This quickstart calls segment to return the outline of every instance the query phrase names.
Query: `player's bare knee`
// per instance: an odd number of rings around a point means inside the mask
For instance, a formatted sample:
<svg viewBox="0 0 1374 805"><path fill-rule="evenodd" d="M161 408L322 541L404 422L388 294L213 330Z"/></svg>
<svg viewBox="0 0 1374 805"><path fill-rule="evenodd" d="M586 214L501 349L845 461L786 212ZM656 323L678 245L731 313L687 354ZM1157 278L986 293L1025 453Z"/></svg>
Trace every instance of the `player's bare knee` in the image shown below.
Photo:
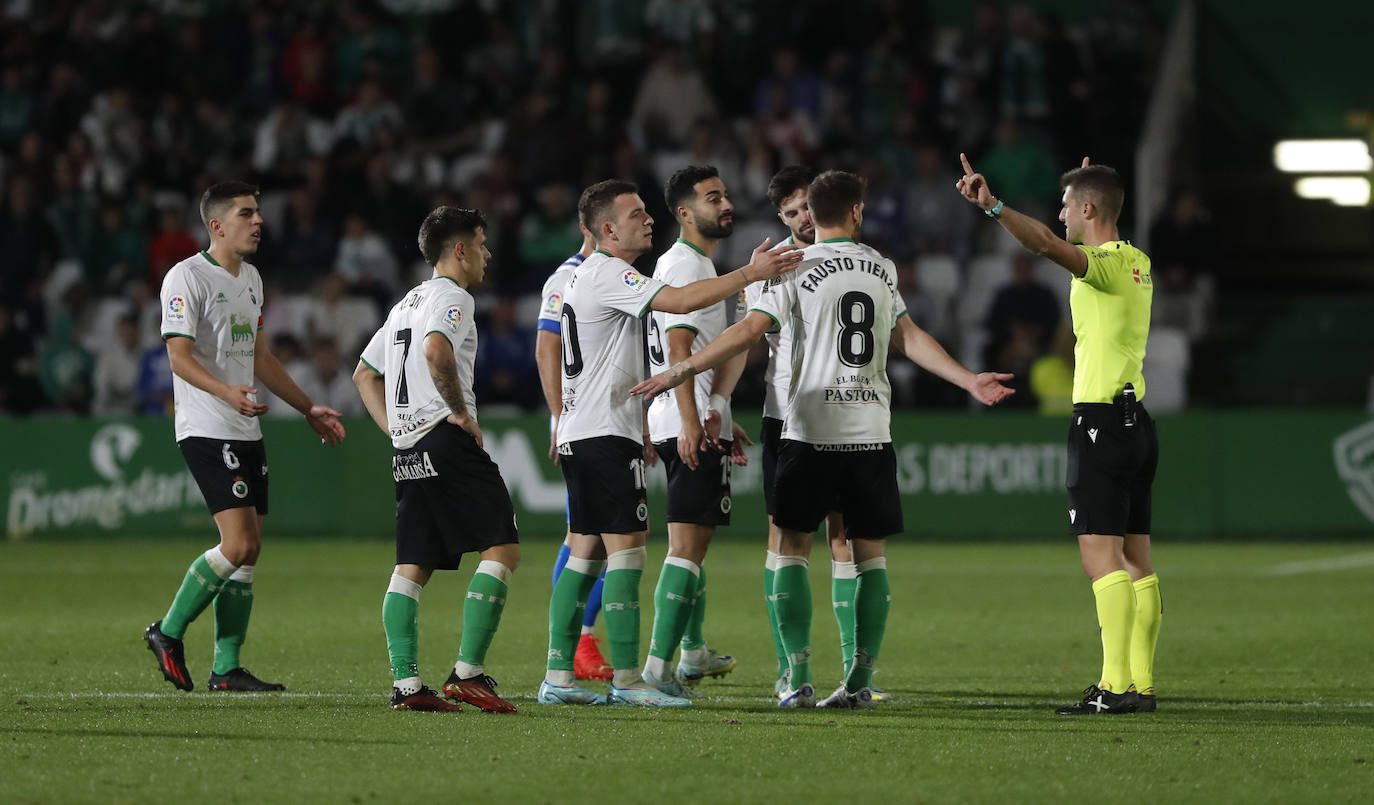
<svg viewBox="0 0 1374 805"><path fill-rule="evenodd" d="M479 554L483 561L493 561L502 564L510 571L515 571L519 563L521 556L519 545L515 543L491 546Z"/></svg>

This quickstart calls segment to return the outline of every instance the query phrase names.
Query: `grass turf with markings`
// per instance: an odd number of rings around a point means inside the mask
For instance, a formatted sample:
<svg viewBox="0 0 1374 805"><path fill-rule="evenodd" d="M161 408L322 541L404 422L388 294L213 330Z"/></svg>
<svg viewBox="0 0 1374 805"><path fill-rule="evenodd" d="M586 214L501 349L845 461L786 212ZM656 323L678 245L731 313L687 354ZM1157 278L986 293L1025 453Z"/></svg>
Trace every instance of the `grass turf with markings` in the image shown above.
<svg viewBox="0 0 1374 805"><path fill-rule="evenodd" d="M533 699L544 665L552 542L528 542L487 667L521 712L514 715L393 713L385 706L390 680L379 609L394 554L384 541L269 540L259 565L254 616L243 663L263 678L287 683L288 694L208 694L213 616L208 610L187 632L187 659L198 690L184 695L163 682L139 635L161 613L202 542L77 541L0 544L0 800L128 802L212 797L225 802L441 800L483 798L536 802L816 800L860 796L872 801L968 802L973 801L1357 801L1374 789L1374 676L1367 647L1374 628L1369 544L1165 544L1156 550L1165 606L1157 670L1159 713L1071 719L1052 714L1098 676L1099 651L1091 594L1071 543L935 545L894 542L889 559L894 604L875 682L896 697L868 712L780 711L770 696L775 659L761 600L763 546L723 540L711 548L706 632L712 646L741 659L734 674L703 683L689 711L540 707ZM462 572L437 573L420 600L421 672L434 687L443 681L456 654L470 560ZM816 610L813 660L821 696L840 681L825 549L819 545L811 569ZM662 541L657 541L642 586L645 648Z"/></svg>

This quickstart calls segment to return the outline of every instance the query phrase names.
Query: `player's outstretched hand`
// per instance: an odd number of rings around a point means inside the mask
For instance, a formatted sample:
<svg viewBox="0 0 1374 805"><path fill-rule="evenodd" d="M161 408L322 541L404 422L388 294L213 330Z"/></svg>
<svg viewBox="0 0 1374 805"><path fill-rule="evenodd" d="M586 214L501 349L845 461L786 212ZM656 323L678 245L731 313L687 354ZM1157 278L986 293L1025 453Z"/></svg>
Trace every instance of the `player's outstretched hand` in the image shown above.
<svg viewBox="0 0 1374 805"><path fill-rule="evenodd" d="M684 364L690 365L688 361L683 361L642 382L630 389L630 395L635 396L643 396L646 401L652 401L657 395L674 388L680 385L694 373L686 370Z"/></svg>
<svg viewBox="0 0 1374 805"><path fill-rule="evenodd" d="M222 398L228 403L241 415L251 417L259 417L269 409L266 404L260 403L249 396L258 394L258 388L249 386L239 385L228 387L228 393Z"/></svg>
<svg viewBox="0 0 1374 805"><path fill-rule="evenodd" d="M956 182L957 188L967 201L984 210L989 210L996 206L997 200L992 194L985 178L973 170L965 154L961 152L960 158L965 175Z"/></svg>
<svg viewBox="0 0 1374 805"><path fill-rule="evenodd" d="M789 244L776 249L770 249L772 238L766 238L763 242L753 250L750 263L743 268L747 281L752 282L774 278L798 266L802 258L802 248L796 244Z"/></svg>
<svg viewBox="0 0 1374 805"><path fill-rule="evenodd" d="M722 418L720 412L714 409L708 409L703 424L706 443L712 448L718 452L724 452L720 442L720 432L722 424Z"/></svg>
<svg viewBox="0 0 1374 805"><path fill-rule="evenodd" d="M657 465L659 458L657 451L652 441L649 432L643 433L642 456L645 467L653 467Z"/></svg>
<svg viewBox="0 0 1374 805"><path fill-rule="evenodd" d="M968 390L974 398L985 405L991 406L996 404L1015 393L1015 390L1002 385L1002 381L1006 381L1012 379L1014 375L1009 373L985 372L975 376L974 380Z"/></svg>
<svg viewBox="0 0 1374 805"><path fill-rule="evenodd" d="M323 405L313 405L305 415L307 423L320 435L322 443L329 445L339 445L346 436L344 427L339 419L342 414L338 411Z"/></svg>
<svg viewBox="0 0 1374 805"><path fill-rule="evenodd" d="M684 423L677 440L677 450L680 458L689 469L696 470L700 464L699 453L707 448L707 436L702 424L694 422Z"/></svg>
<svg viewBox="0 0 1374 805"><path fill-rule="evenodd" d="M748 466L748 457L744 450L745 446L754 445L747 432L739 423L732 423L732 442L730 459L731 463L737 466Z"/></svg>
<svg viewBox="0 0 1374 805"><path fill-rule="evenodd" d="M483 447L483 435L479 425L476 419L465 413L460 415L451 413L446 419L451 423L457 425L473 437L479 447Z"/></svg>

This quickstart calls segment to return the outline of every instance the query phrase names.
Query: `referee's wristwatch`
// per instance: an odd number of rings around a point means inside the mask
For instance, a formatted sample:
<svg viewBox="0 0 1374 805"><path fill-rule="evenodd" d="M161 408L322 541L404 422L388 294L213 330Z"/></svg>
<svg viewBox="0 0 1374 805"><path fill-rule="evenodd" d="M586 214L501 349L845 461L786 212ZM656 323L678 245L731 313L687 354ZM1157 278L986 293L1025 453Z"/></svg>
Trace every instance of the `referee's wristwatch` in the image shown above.
<svg viewBox="0 0 1374 805"><path fill-rule="evenodd" d="M994 207L983 211L989 218L996 220L1000 219L1004 206L1004 203L1000 198Z"/></svg>

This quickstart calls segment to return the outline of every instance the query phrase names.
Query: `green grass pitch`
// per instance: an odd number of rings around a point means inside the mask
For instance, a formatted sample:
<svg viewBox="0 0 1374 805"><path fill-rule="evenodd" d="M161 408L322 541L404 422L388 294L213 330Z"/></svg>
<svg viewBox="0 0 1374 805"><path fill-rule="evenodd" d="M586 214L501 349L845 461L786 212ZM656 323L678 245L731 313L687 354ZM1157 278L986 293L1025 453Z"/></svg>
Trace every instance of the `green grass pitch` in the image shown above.
<svg viewBox="0 0 1374 805"><path fill-rule="evenodd" d="M1374 547L1367 543L1159 545L1156 552L1166 610L1158 655L1159 713L1068 720L1051 712L1097 678L1099 654L1091 594L1072 543L931 545L897 541L890 554L893 608L876 681L896 697L868 712L779 711L770 698L774 659L761 600L762 546L737 539L718 542L709 558L707 634L712 646L741 658L733 675L703 684L693 709L677 712L539 706L532 698L542 674L553 541L529 541L487 667L520 710L517 715L392 713L385 704L390 681L379 612L393 554L385 541L269 540L258 573L255 615L243 661L262 677L287 682L288 694L232 695L203 692L210 665L210 613L191 626L186 650L198 691L183 695L162 680L139 635L162 612L188 564L206 542L71 541L0 544L0 802L835 802L1343 802L1366 801L1374 789ZM441 682L455 656L468 570L437 574L421 598L421 670L432 685ZM819 693L838 683L838 646L829 604L828 557L819 545L811 569L817 611L813 636ZM663 542L653 543L642 589L645 646Z"/></svg>

